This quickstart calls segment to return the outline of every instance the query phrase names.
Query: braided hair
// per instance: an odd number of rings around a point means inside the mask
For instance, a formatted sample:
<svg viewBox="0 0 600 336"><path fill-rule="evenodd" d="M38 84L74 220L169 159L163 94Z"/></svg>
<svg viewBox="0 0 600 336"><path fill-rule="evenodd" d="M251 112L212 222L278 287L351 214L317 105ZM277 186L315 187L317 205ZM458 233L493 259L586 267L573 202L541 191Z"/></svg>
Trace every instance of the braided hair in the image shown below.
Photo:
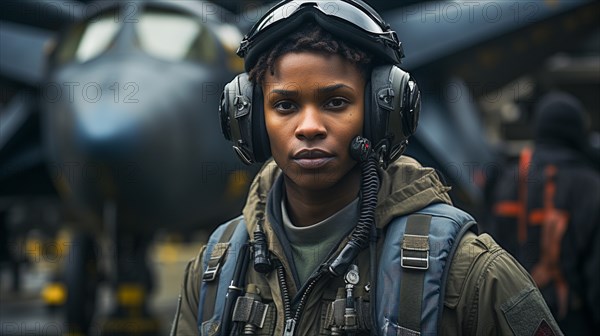
<svg viewBox="0 0 600 336"><path fill-rule="evenodd" d="M263 83L267 71L274 76L274 64L279 57L291 52L312 51L332 55L339 55L344 59L357 66L364 78L370 72L372 64L372 56L365 52L354 47L335 37L314 22L310 22L283 40L274 45L271 49L261 55L256 64L249 72L249 79L253 82L259 84Z"/></svg>

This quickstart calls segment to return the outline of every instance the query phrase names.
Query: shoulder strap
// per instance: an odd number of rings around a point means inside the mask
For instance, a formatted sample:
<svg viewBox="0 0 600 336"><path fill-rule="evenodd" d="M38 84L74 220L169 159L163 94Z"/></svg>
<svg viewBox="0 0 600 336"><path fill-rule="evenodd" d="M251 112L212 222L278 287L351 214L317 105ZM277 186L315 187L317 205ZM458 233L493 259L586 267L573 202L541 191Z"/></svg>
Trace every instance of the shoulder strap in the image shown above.
<svg viewBox="0 0 600 336"><path fill-rule="evenodd" d="M401 309L398 318L398 322L401 327L420 333L421 329L421 304L423 300L423 285L425 273L429 267L429 229L432 216L416 214L408 217L401 252L401 265L404 271L403 278L400 289L400 300L405 307L411 307L411 309Z"/></svg>
<svg viewBox="0 0 600 336"><path fill-rule="evenodd" d="M436 334L440 325L449 266L461 239L468 230L476 231L476 223L470 215L449 205L440 203L428 206L414 214L397 218L388 224L379 262L376 291L378 299L375 309L376 319L374 327L377 334L388 335L405 335Z"/></svg>
<svg viewBox="0 0 600 336"><path fill-rule="evenodd" d="M225 295L228 286L233 276L236 258L239 254L239 249L248 241L248 235L242 215L218 228L210 237L202 260L204 269L202 280L200 284L200 293L198 315L198 326L201 335L215 335L219 330L221 317L225 302Z"/></svg>

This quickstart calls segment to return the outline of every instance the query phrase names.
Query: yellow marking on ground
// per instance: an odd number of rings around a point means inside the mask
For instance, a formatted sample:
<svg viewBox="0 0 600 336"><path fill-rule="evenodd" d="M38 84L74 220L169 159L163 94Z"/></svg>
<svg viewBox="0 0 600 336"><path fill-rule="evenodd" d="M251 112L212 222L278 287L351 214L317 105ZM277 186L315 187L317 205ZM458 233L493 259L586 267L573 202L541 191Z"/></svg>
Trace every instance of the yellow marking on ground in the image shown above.
<svg viewBox="0 0 600 336"><path fill-rule="evenodd" d="M157 246L157 261L165 263L173 263L177 262L179 255L179 250L175 245L174 243L168 242L167 243Z"/></svg>
<svg viewBox="0 0 600 336"><path fill-rule="evenodd" d="M128 284L120 284L117 290L117 299L119 303L123 306L133 307L140 306L144 300L145 290L141 285L133 283Z"/></svg>
<svg viewBox="0 0 600 336"><path fill-rule="evenodd" d="M67 291L65 285L61 283L48 283L42 290L41 295L44 302L49 305L62 305L66 302L67 296Z"/></svg>

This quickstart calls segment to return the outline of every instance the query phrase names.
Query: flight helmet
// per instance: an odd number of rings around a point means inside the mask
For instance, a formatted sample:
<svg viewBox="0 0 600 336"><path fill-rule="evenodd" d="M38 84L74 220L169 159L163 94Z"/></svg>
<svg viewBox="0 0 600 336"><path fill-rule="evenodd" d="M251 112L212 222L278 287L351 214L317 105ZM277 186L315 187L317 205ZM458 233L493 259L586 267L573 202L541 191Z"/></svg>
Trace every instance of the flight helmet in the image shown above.
<svg viewBox="0 0 600 336"><path fill-rule="evenodd" d="M259 57L277 43L309 21L313 21L334 36L361 50L368 52L374 59L374 66L366 79L363 136L369 140L381 166L385 167L401 155L408 143L408 139L416 130L420 109L420 92L416 83L409 74L398 66L404 56L402 45L396 34L374 9L361 0L284 0L277 4L259 19L244 37L237 52L239 56L244 58L246 72L235 77L223 90L219 110L222 131L225 138L233 143L233 149L242 161L247 164L264 162L271 156L269 140L265 125L262 87L248 79L248 73L256 64Z"/></svg>

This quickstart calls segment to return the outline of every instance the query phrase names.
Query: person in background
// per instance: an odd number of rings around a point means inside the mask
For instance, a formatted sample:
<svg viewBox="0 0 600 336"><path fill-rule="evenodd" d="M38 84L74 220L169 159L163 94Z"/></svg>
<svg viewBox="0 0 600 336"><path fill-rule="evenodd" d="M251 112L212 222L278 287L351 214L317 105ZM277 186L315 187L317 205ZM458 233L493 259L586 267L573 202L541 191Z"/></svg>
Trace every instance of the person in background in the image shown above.
<svg viewBox="0 0 600 336"><path fill-rule="evenodd" d="M521 152L518 167L509 167L502 175L494 192L494 217L488 231L496 240L521 262L536 282L562 330L568 335L595 335L600 327L600 281L600 199L600 174L586 157L587 141L586 115L583 106L575 97L563 92L551 92L541 97L534 110L534 139L532 148L528 147Z"/></svg>

